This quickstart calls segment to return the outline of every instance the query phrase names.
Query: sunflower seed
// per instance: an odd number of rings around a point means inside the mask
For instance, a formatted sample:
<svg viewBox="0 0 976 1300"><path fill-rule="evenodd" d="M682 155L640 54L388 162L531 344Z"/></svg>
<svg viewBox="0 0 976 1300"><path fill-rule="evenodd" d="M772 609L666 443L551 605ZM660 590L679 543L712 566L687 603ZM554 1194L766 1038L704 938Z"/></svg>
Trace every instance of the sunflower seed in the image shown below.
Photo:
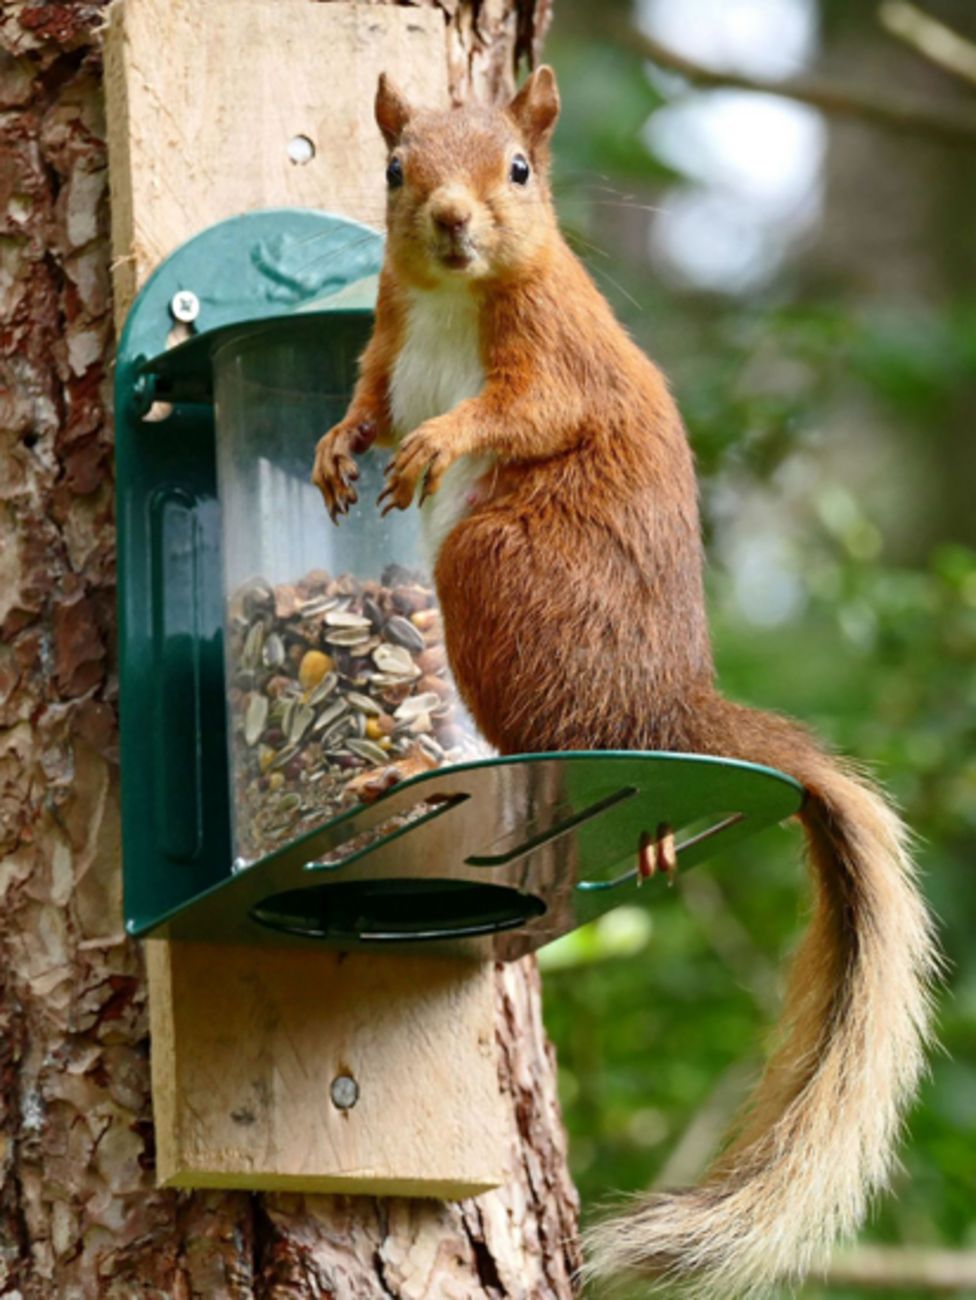
<svg viewBox="0 0 976 1300"><path fill-rule="evenodd" d="M279 752L270 764L269 770L276 770L287 765L299 752L297 745L289 745Z"/></svg>
<svg viewBox="0 0 976 1300"><path fill-rule="evenodd" d="M369 675L368 681L371 687L377 690L393 689L408 686L420 674L402 674L379 672L374 672Z"/></svg>
<svg viewBox="0 0 976 1300"><path fill-rule="evenodd" d="M333 628L362 629L369 629L371 620L350 610L336 610L327 612L325 621L328 626Z"/></svg>
<svg viewBox="0 0 976 1300"><path fill-rule="evenodd" d="M319 714L315 722L313 730L317 732L329 726L343 716L348 710L348 705L346 699L338 699L329 704Z"/></svg>
<svg viewBox="0 0 976 1300"><path fill-rule="evenodd" d="M281 729L287 735L290 730L293 716L298 702L294 699L287 699L283 701L280 722Z"/></svg>
<svg viewBox="0 0 976 1300"><path fill-rule="evenodd" d="M438 706L441 702L439 696L432 692L428 692L413 696L410 696L395 709L393 716L400 721L409 721L423 715L429 715L430 711Z"/></svg>
<svg viewBox="0 0 976 1300"><path fill-rule="evenodd" d="M245 640L241 656L241 665L247 669L253 669L257 667L259 662L265 633L264 623L258 620L250 629Z"/></svg>
<svg viewBox="0 0 976 1300"><path fill-rule="evenodd" d="M374 600L368 597L364 597L362 607L364 616L368 618L373 628L379 630L383 622L383 612Z"/></svg>
<svg viewBox="0 0 976 1300"><path fill-rule="evenodd" d="M369 697L355 692L348 692L345 698L349 704L360 712L370 716L378 716L383 712L382 707Z"/></svg>
<svg viewBox="0 0 976 1300"><path fill-rule="evenodd" d="M400 615L394 615L385 623L384 632L387 637L396 644L416 653L420 653L427 647L422 635L409 620Z"/></svg>
<svg viewBox="0 0 976 1300"><path fill-rule="evenodd" d="M325 641L331 645L350 648L366 644L370 639L370 631L368 624L364 627L338 627L331 630L325 635Z"/></svg>
<svg viewBox="0 0 976 1300"><path fill-rule="evenodd" d="M310 618L326 613L337 608L340 602L337 597L326 597L309 600L298 607L299 617L303 619Z"/></svg>
<svg viewBox="0 0 976 1300"><path fill-rule="evenodd" d="M269 668L276 668L284 664L285 658L285 647L281 637L275 633L271 633L264 642L261 657L265 666Z"/></svg>
<svg viewBox="0 0 976 1300"><path fill-rule="evenodd" d="M298 705L292 714L287 732L289 743L298 744L315 718L315 710L308 705Z"/></svg>
<svg viewBox="0 0 976 1300"><path fill-rule="evenodd" d="M373 652L373 661L378 669L384 673L404 677L411 678L421 675L420 670L414 662L408 650L401 646L382 643Z"/></svg>
<svg viewBox="0 0 976 1300"><path fill-rule="evenodd" d="M322 732L320 742L323 750L330 750L349 735L350 729L350 720L346 717L334 722Z"/></svg>
<svg viewBox="0 0 976 1300"><path fill-rule="evenodd" d="M248 746L255 745L263 732L268 718L269 709L267 697L257 694L252 694L249 699L246 710L244 728L245 740Z"/></svg>
<svg viewBox="0 0 976 1300"><path fill-rule="evenodd" d="M374 764L385 764L388 760L388 755L379 745L370 740L350 737L346 742L347 748L356 755Z"/></svg>
<svg viewBox="0 0 976 1300"><path fill-rule="evenodd" d="M312 706L316 706L326 699L336 688L339 680L337 674L329 672L325 675L308 697L307 703Z"/></svg>

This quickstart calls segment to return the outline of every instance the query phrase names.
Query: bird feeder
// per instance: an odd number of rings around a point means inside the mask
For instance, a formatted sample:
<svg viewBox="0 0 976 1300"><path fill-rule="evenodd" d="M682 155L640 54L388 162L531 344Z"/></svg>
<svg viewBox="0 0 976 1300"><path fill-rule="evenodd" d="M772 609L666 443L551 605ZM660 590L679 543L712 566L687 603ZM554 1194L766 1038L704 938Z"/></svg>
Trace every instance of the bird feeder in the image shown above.
<svg viewBox="0 0 976 1300"><path fill-rule="evenodd" d="M454 689L416 509L382 516L375 505L388 449L363 455L358 504L336 528L308 479L318 438L344 414L368 330L383 242L375 232L339 217L284 209L233 218L191 239L162 264L135 301L120 345L117 378L124 866L127 924L132 935L251 944L416 949L418 945L452 955L514 959L636 895L635 849L642 831L666 822L675 829L683 867L797 810L802 791L782 774L742 763L673 754L587 752L497 757L479 738Z"/></svg>

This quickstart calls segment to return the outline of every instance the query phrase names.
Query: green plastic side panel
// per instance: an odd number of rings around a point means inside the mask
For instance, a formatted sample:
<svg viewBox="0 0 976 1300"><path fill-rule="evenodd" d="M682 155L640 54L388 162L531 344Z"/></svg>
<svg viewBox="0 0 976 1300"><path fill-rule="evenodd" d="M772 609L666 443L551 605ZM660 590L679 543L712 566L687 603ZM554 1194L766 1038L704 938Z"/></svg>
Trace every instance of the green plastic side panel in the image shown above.
<svg viewBox="0 0 976 1300"><path fill-rule="evenodd" d="M122 727L123 844L127 911L160 910L219 880L230 848L226 750L222 740L226 720L221 619L221 572L210 413L200 408L182 408L163 426L155 424L149 445L134 450L123 435L118 442L119 514L120 672Z"/></svg>

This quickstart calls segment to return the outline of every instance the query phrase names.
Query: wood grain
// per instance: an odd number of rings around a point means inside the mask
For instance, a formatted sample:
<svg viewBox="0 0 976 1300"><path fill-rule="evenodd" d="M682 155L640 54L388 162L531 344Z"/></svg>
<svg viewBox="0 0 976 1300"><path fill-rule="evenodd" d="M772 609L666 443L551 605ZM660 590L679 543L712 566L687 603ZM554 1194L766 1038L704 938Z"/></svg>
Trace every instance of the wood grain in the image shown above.
<svg viewBox="0 0 976 1300"><path fill-rule="evenodd" d="M158 1176L164 1185L358 1192L451 1198L477 1194L503 1181L505 1117L498 1086L494 1044L494 992L491 968L479 964L384 956L349 961L343 953L282 951L256 962L252 949L150 941L147 946L153 991L151 1015ZM332 1103L329 1087L339 1075L354 1080L360 1092L354 1106L342 1110Z"/></svg>
<svg viewBox="0 0 976 1300"><path fill-rule="evenodd" d="M261 207L294 205L334 211L380 228L383 224L385 151L372 114L378 74L386 69L417 104L444 104L448 97L443 16L437 10L350 4L310 4L300 0L117 0L111 7L105 45L116 318L120 323L145 277L188 236L228 216ZM308 163L290 161L289 144L297 135L307 137L316 153Z"/></svg>

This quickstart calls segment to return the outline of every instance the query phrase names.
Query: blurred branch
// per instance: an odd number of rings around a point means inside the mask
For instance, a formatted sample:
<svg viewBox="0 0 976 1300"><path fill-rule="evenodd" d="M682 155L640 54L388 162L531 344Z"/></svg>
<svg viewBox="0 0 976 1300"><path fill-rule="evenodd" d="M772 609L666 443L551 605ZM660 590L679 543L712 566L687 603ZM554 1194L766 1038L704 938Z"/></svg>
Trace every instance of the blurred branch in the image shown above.
<svg viewBox="0 0 976 1300"><path fill-rule="evenodd" d="M681 879L682 902L698 923L709 945L737 980L748 992L764 1018L774 1020L781 1008L777 970L758 948L745 928L731 910L724 892L713 876L704 872L692 872Z"/></svg>
<svg viewBox="0 0 976 1300"><path fill-rule="evenodd" d="M976 1251L933 1250L865 1245L839 1256L827 1272L825 1281L832 1286L853 1286L886 1291L921 1291L933 1295L949 1295L976 1288Z"/></svg>
<svg viewBox="0 0 976 1300"><path fill-rule="evenodd" d="M680 883L682 902L697 922L708 944L752 998L764 1017L773 1020L780 1010L776 972L731 910L724 892L708 872L696 871L682 876ZM716 1152L758 1071L755 1060L739 1060L725 1070L707 1098L692 1116L654 1182L655 1189L687 1185L698 1179L710 1159Z"/></svg>
<svg viewBox="0 0 976 1300"><path fill-rule="evenodd" d="M637 54L662 68L678 74L694 85L707 88L730 88L773 95L809 105L828 115L860 121L900 133L921 134L950 144L976 146L976 114L934 110L923 104L873 96L856 89L806 77L797 77L781 81L710 68L684 56L650 36L630 26L617 28L617 38Z"/></svg>
<svg viewBox="0 0 976 1300"><path fill-rule="evenodd" d="M718 1148L743 1100L750 1085L754 1083L758 1068L755 1062L737 1061L725 1070L710 1094L691 1118L654 1181L653 1188L658 1190L689 1185L697 1180Z"/></svg>
<svg viewBox="0 0 976 1300"><path fill-rule="evenodd" d="M886 0L879 6L878 17L881 24L889 33L907 44L924 58L971 85L976 85L976 45L908 0Z"/></svg>

